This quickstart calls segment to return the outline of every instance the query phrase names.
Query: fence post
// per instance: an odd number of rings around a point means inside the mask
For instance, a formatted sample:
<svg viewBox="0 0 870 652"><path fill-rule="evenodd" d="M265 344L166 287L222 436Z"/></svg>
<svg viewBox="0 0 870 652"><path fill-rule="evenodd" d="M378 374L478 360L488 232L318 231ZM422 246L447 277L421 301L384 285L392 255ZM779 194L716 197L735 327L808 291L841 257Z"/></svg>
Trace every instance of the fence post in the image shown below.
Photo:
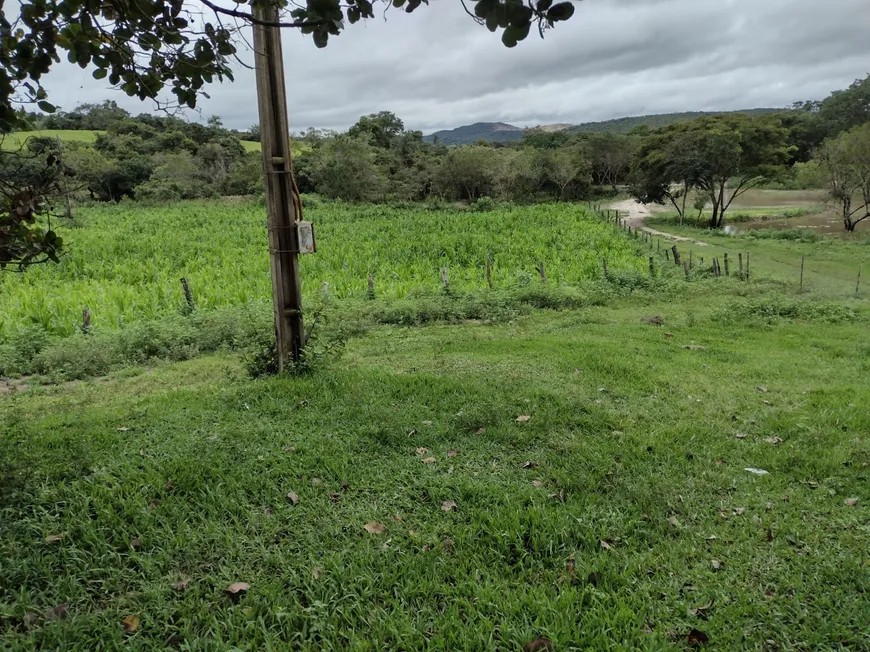
<svg viewBox="0 0 870 652"><path fill-rule="evenodd" d="M649 268L650 276L653 277L655 276L655 274L654 257L650 255L649 260Z"/></svg>
<svg viewBox="0 0 870 652"><path fill-rule="evenodd" d="M683 261L683 265L685 277L688 281L689 278L690 270L688 261Z"/></svg>
<svg viewBox="0 0 870 652"><path fill-rule="evenodd" d="M739 277L742 281L744 274L743 255L742 252L738 253L739 271Z"/></svg>
<svg viewBox="0 0 870 652"><path fill-rule="evenodd" d="M657 253L660 253L661 247L660 248L661 243L661 239L659 238L657 238Z"/></svg>
<svg viewBox="0 0 870 652"><path fill-rule="evenodd" d="M372 300L375 298L374 283L374 278L372 273L369 273L367 277L367 299Z"/></svg>
<svg viewBox="0 0 870 652"><path fill-rule="evenodd" d="M678 249L676 245L672 246L672 250L674 257L674 262L676 265L680 265L681 261L680 255Z"/></svg>
<svg viewBox="0 0 870 652"><path fill-rule="evenodd" d="M855 293L857 297L859 293L860 282L863 265L863 263L860 267L859 265L858 275L857 279Z"/></svg>
<svg viewBox="0 0 870 652"><path fill-rule="evenodd" d="M723 255L724 259L724 263L725 273L726 276L730 276L730 272L728 254L726 251Z"/></svg>
<svg viewBox="0 0 870 652"><path fill-rule="evenodd" d="M608 277L608 273L607 262L606 257L602 257L602 261L604 278L607 279Z"/></svg>
<svg viewBox="0 0 870 652"><path fill-rule="evenodd" d="M690 270L692 267L693 255L693 251L691 250L690 249L688 263Z"/></svg>
<svg viewBox="0 0 870 652"><path fill-rule="evenodd" d="M713 260L712 265L713 273L715 278L719 278L720 274L719 267L718 258L714 257Z"/></svg>
<svg viewBox="0 0 870 652"><path fill-rule="evenodd" d="M195 308L193 301L192 295L187 278L183 277L180 280L183 290L186 302L189 310L193 311Z"/></svg>
<svg viewBox="0 0 870 652"><path fill-rule="evenodd" d="M324 299L328 299L329 293L329 282L325 281L323 282L322 283L322 295Z"/></svg>
<svg viewBox="0 0 870 652"><path fill-rule="evenodd" d="M440 270L440 275L442 284L445 291L449 290L449 284L448 271L446 267L442 267Z"/></svg>
<svg viewBox="0 0 870 652"><path fill-rule="evenodd" d="M87 334L90 332L91 324L91 315L89 309L85 308L82 313L82 321L81 330L83 334Z"/></svg>
<svg viewBox="0 0 870 652"><path fill-rule="evenodd" d="M488 287L491 289L493 288L492 273L492 259L491 254L487 253L485 264L486 268L486 279Z"/></svg>
<svg viewBox="0 0 870 652"><path fill-rule="evenodd" d="M544 262L542 259L538 264L537 268L536 268L542 282L542 283L546 283L547 281Z"/></svg>
<svg viewBox="0 0 870 652"><path fill-rule="evenodd" d="M801 259L800 278L800 287L802 290L803 286L804 276L804 270L805 258L803 255Z"/></svg>
<svg viewBox="0 0 870 652"><path fill-rule="evenodd" d="M669 249L665 248L665 252L666 260L669 261L670 261Z"/></svg>
<svg viewBox="0 0 870 652"><path fill-rule="evenodd" d="M747 251L746 258L746 280L748 281L750 277L750 255Z"/></svg>

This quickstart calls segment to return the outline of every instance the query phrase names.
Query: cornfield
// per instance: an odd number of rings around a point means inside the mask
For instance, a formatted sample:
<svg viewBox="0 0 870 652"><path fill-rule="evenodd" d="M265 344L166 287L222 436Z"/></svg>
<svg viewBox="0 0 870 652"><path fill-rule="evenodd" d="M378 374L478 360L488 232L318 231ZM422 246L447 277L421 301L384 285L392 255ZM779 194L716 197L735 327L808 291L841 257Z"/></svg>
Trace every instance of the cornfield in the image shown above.
<svg viewBox="0 0 870 652"><path fill-rule="evenodd" d="M0 341L22 327L38 325L54 335L71 335L80 325L84 308L90 311L95 327L112 328L181 311L186 304L179 278L188 278L197 310L244 304L270 297L270 284L264 208L253 200L242 202L187 202L164 207L146 207L131 203L83 207L78 210L79 227L62 229L70 250L60 264L33 268L23 274L0 273ZM455 209L400 208L313 201L305 216L316 226L318 253L301 257L304 296L320 293L327 282L329 295L338 301L365 298L369 273L373 275L376 296L387 299L441 287L440 268L448 268L450 288L459 291L486 287L485 260L491 256L493 285L497 287L533 281L539 261L543 261L549 283L570 284L601 275L601 257L606 257L610 271L646 269L634 243L578 205L558 204L502 208L486 212Z"/></svg>

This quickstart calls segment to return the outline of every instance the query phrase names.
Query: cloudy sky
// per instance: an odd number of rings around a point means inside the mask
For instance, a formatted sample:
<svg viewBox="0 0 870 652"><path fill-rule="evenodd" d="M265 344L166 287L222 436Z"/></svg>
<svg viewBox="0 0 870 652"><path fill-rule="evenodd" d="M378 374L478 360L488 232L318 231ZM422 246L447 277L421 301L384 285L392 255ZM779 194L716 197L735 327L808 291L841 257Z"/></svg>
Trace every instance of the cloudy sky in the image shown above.
<svg viewBox="0 0 870 652"><path fill-rule="evenodd" d="M581 0L573 18L548 32L544 41L533 35L513 49L504 48L497 35L475 24L464 12L458 0L433 0L410 15L398 11L349 27L324 50L317 50L309 38L293 31L284 35L291 126L294 131L310 127L344 129L364 114L389 109L403 118L406 127L429 132L479 121L501 121L523 126L561 122L576 123L651 113L784 106L801 99L820 99L870 72L870 14L866 0ZM239 68L235 83L212 86L201 106L202 117L219 114L228 127L244 128L257 121L253 72ZM150 108L92 79L89 73L68 65L50 75L47 86L52 100L69 110L78 103L114 99L135 113ZM252 64L252 53L244 52L241 57Z"/></svg>

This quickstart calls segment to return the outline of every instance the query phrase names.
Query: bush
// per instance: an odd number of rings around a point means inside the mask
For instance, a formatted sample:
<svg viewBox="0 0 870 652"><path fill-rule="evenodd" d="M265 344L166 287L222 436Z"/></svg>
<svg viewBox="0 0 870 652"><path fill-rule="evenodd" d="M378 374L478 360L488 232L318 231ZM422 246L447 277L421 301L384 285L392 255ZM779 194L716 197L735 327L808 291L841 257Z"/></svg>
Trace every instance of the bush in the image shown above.
<svg viewBox="0 0 870 652"><path fill-rule="evenodd" d="M817 233L803 229L760 229L758 230L750 230L742 234L746 237L752 239L768 239L810 243L820 242L824 238Z"/></svg>
<svg viewBox="0 0 870 652"><path fill-rule="evenodd" d="M830 323L836 323L854 321L859 319L859 314L852 308L844 304L831 302L806 300L795 300L776 295L770 295L745 301L732 303L718 312L717 319L728 321L734 321L748 319L760 319L768 323L775 323L782 320L792 320L815 321Z"/></svg>

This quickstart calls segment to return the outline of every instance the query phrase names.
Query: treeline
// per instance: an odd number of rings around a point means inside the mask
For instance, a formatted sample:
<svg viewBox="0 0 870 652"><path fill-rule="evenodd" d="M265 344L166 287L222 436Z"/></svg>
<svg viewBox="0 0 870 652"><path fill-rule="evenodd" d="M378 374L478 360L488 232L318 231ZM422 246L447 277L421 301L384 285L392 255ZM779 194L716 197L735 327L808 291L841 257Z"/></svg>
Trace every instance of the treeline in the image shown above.
<svg viewBox="0 0 870 652"><path fill-rule="evenodd" d="M788 110L767 113L706 116L658 129L641 126L626 134L528 131L521 142L504 145L484 143L449 148L438 142L425 142L421 131L406 130L401 119L387 111L363 117L345 133L310 130L294 137L294 167L301 192L360 202L380 202L438 200L472 202L485 198L522 203L557 200L574 201L614 193L627 186L642 201L671 203L682 215L694 207L687 205L689 195L714 208L714 223L720 225L734 195L763 182L789 187L827 183L813 157L824 148L822 144L870 120L870 76L818 103L801 103ZM84 105L71 112L32 118L40 129L88 129L101 132L93 144L65 143L62 155L67 174L75 179L67 184L81 196L109 202L127 196L138 200L159 201L262 193L263 186L260 153L245 150L240 139L258 140L257 126L246 132L228 131L215 116L205 124L145 114L133 117L111 101L96 105ZM50 148L51 144L34 142L30 148Z"/></svg>

